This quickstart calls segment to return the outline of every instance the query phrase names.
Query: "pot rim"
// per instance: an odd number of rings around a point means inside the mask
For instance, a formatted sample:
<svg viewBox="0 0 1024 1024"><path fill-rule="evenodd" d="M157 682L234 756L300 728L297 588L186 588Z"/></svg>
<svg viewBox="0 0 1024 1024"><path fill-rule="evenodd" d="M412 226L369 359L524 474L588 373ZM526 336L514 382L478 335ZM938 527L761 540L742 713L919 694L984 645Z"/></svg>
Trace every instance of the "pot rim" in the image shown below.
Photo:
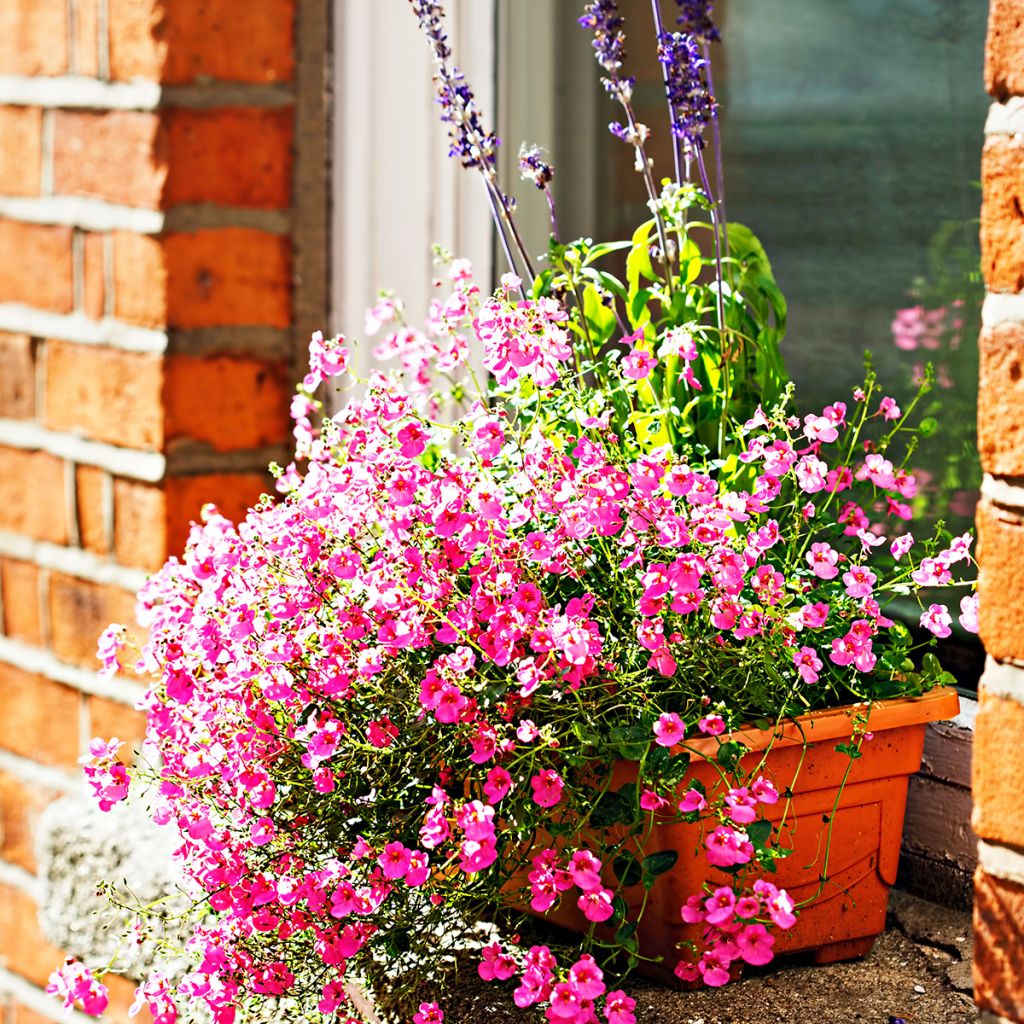
<svg viewBox="0 0 1024 1024"><path fill-rule="evenodd" d="M952 718L959 712L959 694L953 687L936 687L922 695L859 703L814 711L784 721L771 728L761 729L749 725L717 737L700 738L685 742L673 749L674 753L687 753L714 760L723 739L741 742L751 750L763 750L769 746L780 748L847 738L852 734L854 715L869 710L867 727L869 732L875 733Z"/></svg>

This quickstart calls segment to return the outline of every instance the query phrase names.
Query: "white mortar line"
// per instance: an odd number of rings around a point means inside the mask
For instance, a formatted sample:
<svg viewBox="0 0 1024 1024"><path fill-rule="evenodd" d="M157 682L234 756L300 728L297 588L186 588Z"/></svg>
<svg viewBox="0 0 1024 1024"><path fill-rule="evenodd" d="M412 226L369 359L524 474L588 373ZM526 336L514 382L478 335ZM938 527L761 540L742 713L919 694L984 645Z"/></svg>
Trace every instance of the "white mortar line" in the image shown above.
<svg viewBox="0 0 1024 1024"><path fill-rule="evenodd" d="M1007 479L999 478L986 473L983 477L980 495L996 504L1012 510L1019 510L1024 512L1024 487Z"/></svg>
<svg viewBox="0 0 1024 1024"><path fill-rule="evenodd" d="M106 698L133 708L145 693L145 686L117 677L110 679L104 678L89 670L70 665L61 661L48 651L8 638L0 637L0 661L30 673L42 675L89 695Z"/></svg>
<svg viewBox="0 0 1024 1024"><path fill-rule="evenodd" d="M127 83L116 83L101 81L90 77L75 75L48 77L32 77L17 75L0 75L0 104L23 105L59 108L89 108L111 110L154 110L160 105L161 89L157 83L138 81Z"/></svg>
<svg viewBox="0 0 1024 1024"><path fill-rule="evenodd" d="M982 326L994 326L1001 323L1019 323L1024 322L1024 294L1018 293L1006 293L990 292L985 297L982 308Z"/></svg>
<svg viewBox="0 0 1024 1024"><path fill-rule="evenodd" d="M0 196L0 216L29 223L69 225L96 232L119 230L143 234L156 234L164 229L165 215L160 211L114 203L102 199L82 196L56 195L45 195L37 197Z"/></svg>
<svg viewBox="0 0 1024 1024"><path fill-rule="evenodd" d="M20 781L46 789L66 794L79 794L85 791L84 780L81 776L70 775L58 769L38 763L0 748L0 770L19 779Z"/></svg>
<svg viewBox="0 0 1024 1024"><path fill-rule="evenodd" d="M94 321L82 313L56 314L18 303L0 303L0 331L28 334L34 337L52 338L87 344L104 345L130 351L148 353L164 353L168 345L168 336L166 332L123 323L108 317Z"/></svg>
<svg viewBox="0 0 1024 1024"><path fill-rule="evenodd" d="M1024 98L1018 97L1013 97L1004 102L991 104L985 123L985 135L1017 135L1024 134Z"/></svg>
<svg viewBox="0 0 1024 1024"><path fill-rule="evenodd" d="M20 560L34 562L41 567L70 575L98 584L118 587L134 593L145 583L148 575L145 571L122 566L87 551L32 539L24 535L0 530L0 555Z"/></svg>
<svg viewBox="0 0 1024 1024"><path fill-rule="evenodd" d="M0 859L0 884L6 885L16 889L31 897L37 904L41 902L43 887L41 881L34 875L22 868L6 861Z"/></svg>
<svg viewBox="0 0 1024 1024"><path fill-rule="evenodd" d="M96 1018L87 1015L75 1009L69 1011L63 1010L61 1001L55 997L47 996L43 990L38 988L22 977L0 967L0 992L8 995L31 1011L56 1024L96 1024ZM54 963L54 970L61 965Z"/></svg>
<svg viewBox="0 0 1024 1024"><path fill-rule="evenodd" d="M987 695L1013 700L1024 704L1024 669L1011 663L1002 663L991 657L987 657L981 681L981 686Z"/></svg>
<svg viewBox="0 0 1024 1024"><path fill-rule="evenodd" d="M981 840L978 845L979 859L979 865L986 873L1004 880L1024 885L1024 855L1007 847L994 844Z"/></svg>
<svg viewBox="0 0 1024 1024"><path fill-rule="evenodd" d="M34 423L0 418L0 444L27 450L40 450L82 464L98 467L116 475L151 483L163 481L166 471L166 457L160 453L139 451L117 447L103 442L86 440L72 435L48 430Z"/></svg>

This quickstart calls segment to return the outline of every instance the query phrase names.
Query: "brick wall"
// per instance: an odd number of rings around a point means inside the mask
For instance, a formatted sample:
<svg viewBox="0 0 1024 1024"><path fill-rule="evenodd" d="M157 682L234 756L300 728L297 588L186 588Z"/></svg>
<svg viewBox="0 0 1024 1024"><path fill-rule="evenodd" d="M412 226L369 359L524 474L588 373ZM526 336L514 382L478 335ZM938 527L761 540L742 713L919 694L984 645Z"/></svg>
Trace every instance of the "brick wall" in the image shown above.
<svg viewBox="0 0 1024 1024"><path fill-rule="evenodd" d="M288 434L287 408L298 338L326 322L324 237L326 0L5 0L0 5L0 1018L7 1024L64 1019L59 1006L39 991L62 955L42 940L36 920L33 826L40 811L53 797L79 788L76 759L91 735L139 739L138 687L127 681L100 682L93 672L95 638L108 621L132 619L132 594L144 577L182 546L190 520L209 499L235 517L262 491L267 460L283 458ZM128 982L115 986L111 1020L123 1019L132 991Z"/></svg>
<svg viewBox="0 0 1024 1024"><path fill-rule="evenodd" d="M1024 830L1020 804L1024 766L1024 525L1024 379L1024 75L1024 1L991 0L985 84L995 100L987 123L983 156L982 263L988 289L980 344L979 449L986 476L978 514L981 635L989 656L982 684L976 725L973 782L975 804L973 825L980 839L979 866L975 878L975 994L987 1021L1024 1021Z"/></svg>

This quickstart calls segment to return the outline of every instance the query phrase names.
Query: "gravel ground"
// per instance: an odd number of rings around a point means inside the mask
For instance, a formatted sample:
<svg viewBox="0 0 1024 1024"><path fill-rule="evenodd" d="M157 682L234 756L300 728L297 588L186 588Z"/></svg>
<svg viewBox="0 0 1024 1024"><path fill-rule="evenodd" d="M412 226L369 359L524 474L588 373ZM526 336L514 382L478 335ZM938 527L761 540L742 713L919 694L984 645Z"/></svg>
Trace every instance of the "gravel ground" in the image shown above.
<svg viewBox="0 0 1024 1024"><path fill-rule="evenodd" d="M901 1020L909 1024L965 1024L979 1019L970 994L971 921L968 913L949 910L894 891L891 898L889 926L866 959L821 967L795 958L746 977L718 991L679 992L641 981L627 988L636 1001L637 1024L827 1024L853 1022L888 1024ZM535 1017L514 1007L508 989L485 983L468 974L454 993L445 999L445 1024L533 1024Z"/></svg>

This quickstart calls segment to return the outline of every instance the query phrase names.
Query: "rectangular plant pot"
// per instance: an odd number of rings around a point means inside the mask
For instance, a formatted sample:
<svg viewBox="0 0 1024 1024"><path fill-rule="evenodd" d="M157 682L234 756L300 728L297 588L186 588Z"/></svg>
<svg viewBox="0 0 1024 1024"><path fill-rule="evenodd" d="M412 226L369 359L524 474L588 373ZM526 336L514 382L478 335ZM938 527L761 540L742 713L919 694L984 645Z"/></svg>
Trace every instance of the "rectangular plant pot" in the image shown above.
<svg viewBox="0 0 1024 1024"><path fill-rule="evenodd" d="M790 790L794 797L760 809L775 826L785 821L779 845L792 849L769 880L787 890L797 905L817 894L790 931L776 931L775 955L812 951L815 962L824 963L866 955L885 926L888 893L896 878L909 778L920 768L926 723L956 716L960 704L956 690L938 687L922 697L881 701L871 707L862 756L850 765L849 756L834 749L852 736L854 716L865 711L865 704L814 712L770 730L745 729L731 735L751 748L741 762L745 770L756 769L773 735L774 742L762 770L781 793ZM656 822L644 853L675 849L680 858L672 870L656 880L636 934L644 957L662 956L661 963L643 963L639 970L666 982L676 982L672 970L679 958L678 944L686 940L700 941L700 927L683 923L679 907L708 880L714 885L729 884L729 877L706 863L698 825ZM716 740L700 739L688 744L694 762L682 788L696 777L711 795L722 783L710 761L719 749ZM583 933L591 927L572 900L564 899L559 909L541 917ZM633 762L622 762L614 768L611 790L636 781L637 769ZM639 909L644 893L639 885L624 891L632 916ZM846 785L838 792L848 767Z"/></svg>

